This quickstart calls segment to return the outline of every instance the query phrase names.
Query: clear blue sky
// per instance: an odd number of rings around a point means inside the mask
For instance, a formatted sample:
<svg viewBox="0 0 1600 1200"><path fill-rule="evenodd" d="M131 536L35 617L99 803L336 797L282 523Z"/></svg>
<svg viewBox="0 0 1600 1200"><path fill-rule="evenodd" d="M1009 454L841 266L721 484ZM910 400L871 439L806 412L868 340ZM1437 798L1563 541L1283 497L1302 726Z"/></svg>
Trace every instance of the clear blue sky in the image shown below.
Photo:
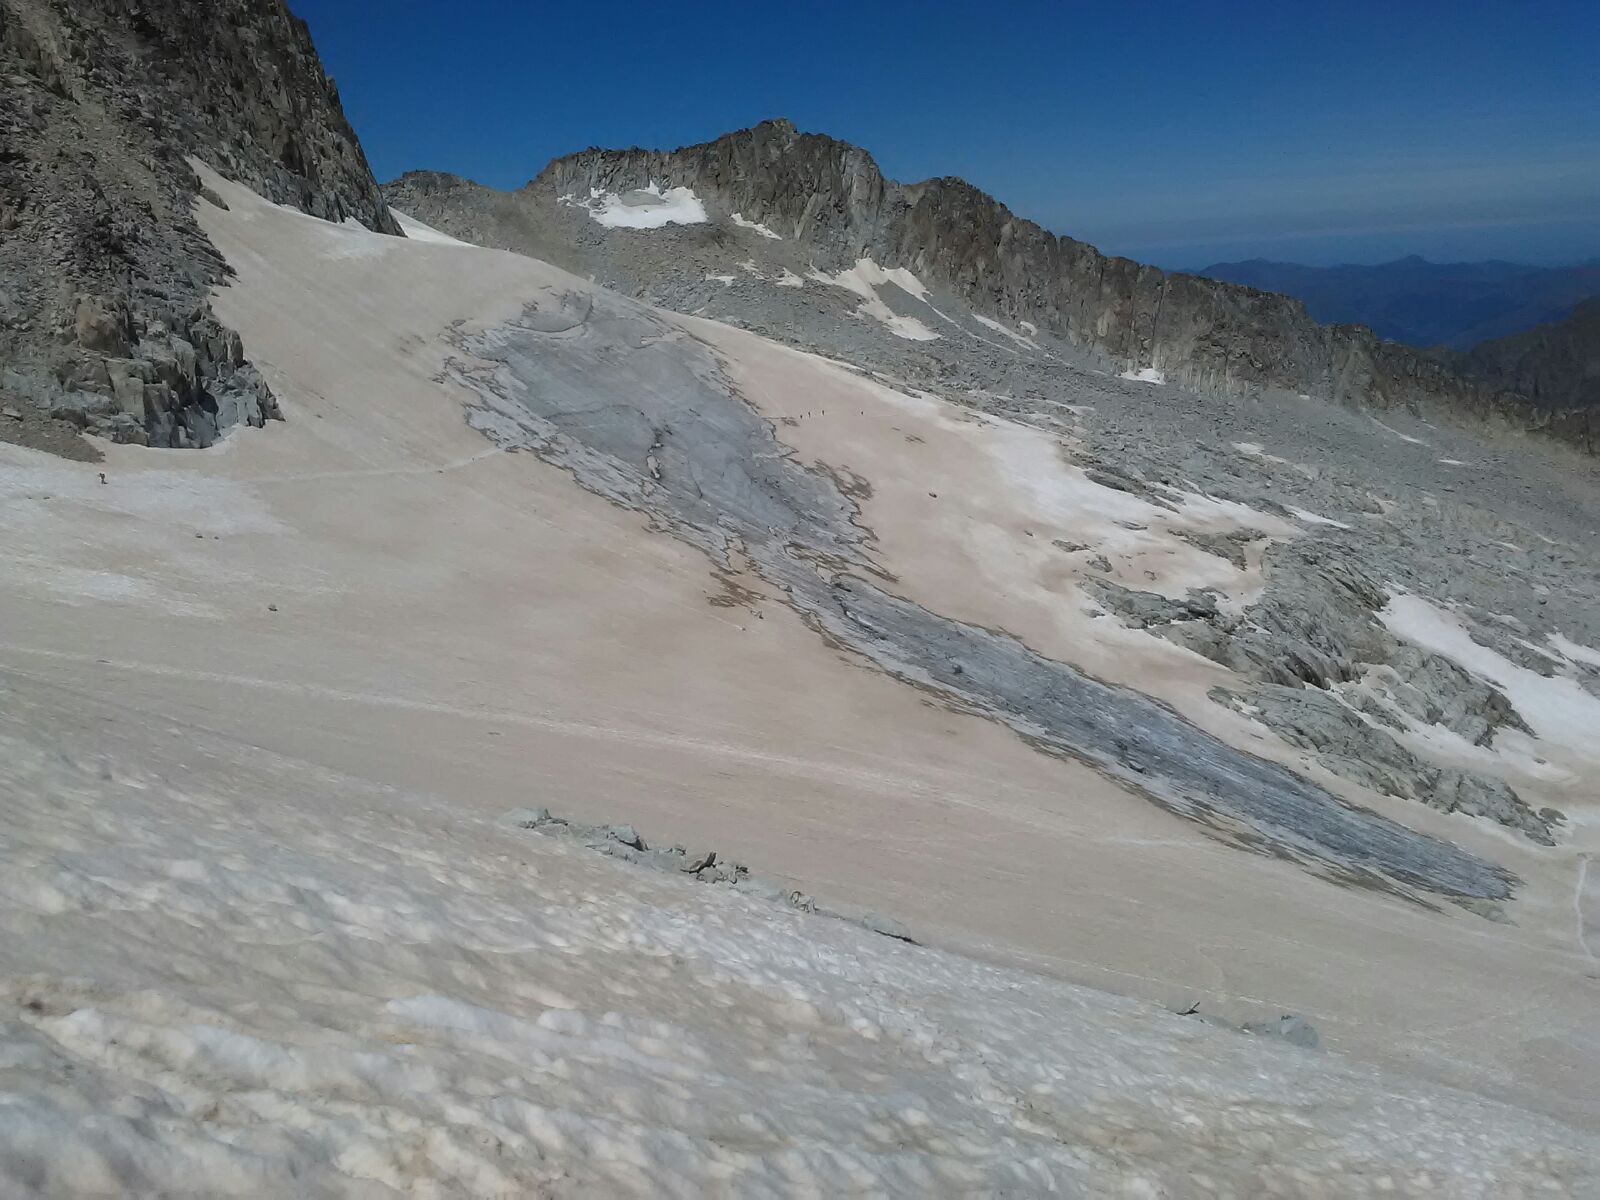
<svg viewBox="0 0 1600 1200"><path fill-rule="evenodd" d="M1440 260L1493 257L1553 263L1600 256L1600 0L1178 3L898 2L817 3L585 0L289 0L308 22L380 179L417 167L451 171L498 187L520 186L554 156L591 145L671 147L701 141L774 115L867 147L897 180L959 174L1049 228L1143 260L1179 267L1253 255L1314 263L1378 261L1414 252Z"/></svg>

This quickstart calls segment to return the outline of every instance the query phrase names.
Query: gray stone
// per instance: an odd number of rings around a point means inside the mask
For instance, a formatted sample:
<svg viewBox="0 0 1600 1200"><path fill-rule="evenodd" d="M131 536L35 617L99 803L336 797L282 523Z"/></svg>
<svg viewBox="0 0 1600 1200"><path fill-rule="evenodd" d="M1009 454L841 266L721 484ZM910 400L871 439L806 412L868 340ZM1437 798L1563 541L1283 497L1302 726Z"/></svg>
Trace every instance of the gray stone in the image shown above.
<svg viewBox="0 0 1600 1200"><path fill-rule="evenodd" d="M628 824L608 826L606 832L608 837L612 840L625 846L640 850L646 849L644 841L633 827Z"/></svg>
<svg viewBox="0 0 1600 1200"><path fill-rule="evenodd" d="M533 829L552 820L550 812L546 807L536 807L532 808L518 808L506 814L506 820L515 825L522 828Z"/></svg>

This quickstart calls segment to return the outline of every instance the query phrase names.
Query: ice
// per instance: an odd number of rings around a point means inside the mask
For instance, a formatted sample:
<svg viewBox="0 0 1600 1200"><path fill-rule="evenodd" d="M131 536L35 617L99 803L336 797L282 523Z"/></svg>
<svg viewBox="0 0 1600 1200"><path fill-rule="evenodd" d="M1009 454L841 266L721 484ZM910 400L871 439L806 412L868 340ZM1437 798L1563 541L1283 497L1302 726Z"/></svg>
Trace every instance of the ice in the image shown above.
<svg viewBox="0 0 1600 1200"><path fill-rule="evenodd" d="M588 201L580 201L574 196L564 196L557 202L585 209L594 221L605 227L641 230L658 229L670 224L704 224L708 219L704 205L690 188L680 186L664 190L653 179L645 187L619 194L592 188Z"/></svg>
<svg viewBox="0 0 1600 1200"><path fill-rule="evenodd" d="M781 235L774 232L763 223L748 221L739 212L731 213L731 221L737 226L751 230L768 239L775 240L782 240Z"/></svg>

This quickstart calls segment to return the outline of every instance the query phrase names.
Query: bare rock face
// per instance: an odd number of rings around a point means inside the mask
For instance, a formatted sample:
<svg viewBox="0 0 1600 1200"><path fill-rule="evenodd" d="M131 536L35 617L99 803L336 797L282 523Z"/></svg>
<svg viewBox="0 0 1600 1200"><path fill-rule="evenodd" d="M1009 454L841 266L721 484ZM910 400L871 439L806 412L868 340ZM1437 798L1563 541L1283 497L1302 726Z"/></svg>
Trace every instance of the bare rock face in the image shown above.
<svg viewBox="0 0 1600 1200"><path fill-rule="evenodd" d="M280 0L0 0L0 393L36 415L16 428L78 427L120 440L171 446L206 446L232 423L260 424L279 415L277 404L233 333L213 318L205 296L227 270L195 222L191 207L203 187L187 160L190 154L275 200L332 221L354 218L376 231L398 233L304 26Z"/></svg>
<svg viewBox="0 0 1600 1200"><path fill-rule="evenodd" d="M1030 322L1125 369L1158 369L1172 382L1215 394L1305 393L1351 405L1410 409L1448 420L1464 418L1547 432L1595 453L1600 447L1600 410L1541 406L1511 386L1466 375L1426 352L1382 341L1362 326L1321 326L1288 297L1108 257L1083 242L1051 234L960 179L946 177L908 185L886 180L868 152L825 136L803 134L781 119L672 152L589 150L554 161L522 191L506 195L444 175L417 172L386 186L390 201L455 233L502 247L549 255L537 235L538 213L567 195L587 196L592 188L620 194L648 183L691 187L712 211L740 214L816 251L818 262L838 267L867 255L886 267L907 267L931 285L953 291L978 312L1010 322Z"/></svg>
<svg viewBox="0 0 1600 1200"><path fill-rule="evenodd" d="M1565 319L1506 337L1482 342L1458 358L1459 365L1556 411L1600 409L1600 297L1580 303Z"/></svg>

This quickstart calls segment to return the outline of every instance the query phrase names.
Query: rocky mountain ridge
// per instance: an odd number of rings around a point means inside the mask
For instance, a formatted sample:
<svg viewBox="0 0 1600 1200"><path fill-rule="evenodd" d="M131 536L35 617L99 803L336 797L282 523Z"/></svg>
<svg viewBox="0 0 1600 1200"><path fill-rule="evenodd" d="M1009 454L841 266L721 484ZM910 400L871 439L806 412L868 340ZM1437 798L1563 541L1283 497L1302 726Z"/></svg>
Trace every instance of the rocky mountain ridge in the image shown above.
<svg viewBox="0 0 1600 1200"><path fill-rule="evenodd" d="M1499 382L1501 386L1528 396L1545 407L1583 407L1600 410L1600 296L1578 305L1565 319L1502 338L1482 342L1458 358L1463 369Z"/></svg>
<svg viewBox="0 0 1600 1200"><path fill-rule="evenodd" d="M262 423L280 414L269 388L247 360L240 339L212 316L206 295L228 272L191 215L201 185L187 158L192 155L276 201L332 221L356 220L376 231L399 234L304 25L281 0L0 0L0 344L1 437L82 457L95 453L75 433L85 427L114 440L169 446L207 446L231 423Z"/></svg>
<svg viewBox="0 0 1600 1200"><path fill-rule="evenodd" d="M1591 409L1544 409L1527 396L1461 373L1436 356L1383 341L1362 326L1321 326L1292 298L1160 269L1100 253L1085 243L1052 234L961 179L945 177L907 185L887 179L867 151L826 136L800 133L789 121L775 120L675 151L589 149L554 161L521 191L504 195L436 173L413 173L387 186L386 195L400 206L471 190L473 205L491 207L508 244L528 225L521 212L596 192L623 193L654 182L663 188L688 187L709 209L761 224L812 249L819 265L838 268L868 256L886 269L905 267L933 286L955 292L978 314L1038 327L1123 370L1154 372L1197 391L1228 395L1296 393L1379 410L1402 408L1444 420L1468 419L1552 435L1593 454L1600 445L1600 414ZM548 253L546 246L509 245Z"/></svg>

